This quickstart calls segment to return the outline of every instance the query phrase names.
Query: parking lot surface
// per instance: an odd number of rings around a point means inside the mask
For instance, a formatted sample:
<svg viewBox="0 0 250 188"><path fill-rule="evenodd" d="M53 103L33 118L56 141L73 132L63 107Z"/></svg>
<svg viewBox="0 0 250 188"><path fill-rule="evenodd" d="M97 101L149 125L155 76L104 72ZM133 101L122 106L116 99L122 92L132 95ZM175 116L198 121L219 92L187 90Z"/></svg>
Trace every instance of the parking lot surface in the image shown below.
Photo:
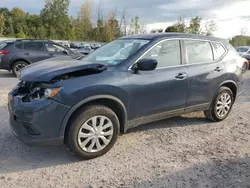
<svg viewBox="0 0 250 188"><path fill-rule="evenodd" d="M202 112L189 114L145 125L140 126L119 137L118 141L110 152L103 156L89 161L81 161L70 153L64 146L58 147L33 147L27 146L18 141L11 132L8 122L7 99L7 93L19 81L6 71L0 71L0 93L1 97L0 104L0 187L7 188L11 187L15 188L52 187L68 187L72 188L77 187L85 188L96 187L137 187L141 188L150 187L177 187L198 188L227 187L231 188L240 187L250 187L250 181L250 72L246 73L244 85L244 92L238 99L229 117L224 122L214 123L206 120Z"/></svg>

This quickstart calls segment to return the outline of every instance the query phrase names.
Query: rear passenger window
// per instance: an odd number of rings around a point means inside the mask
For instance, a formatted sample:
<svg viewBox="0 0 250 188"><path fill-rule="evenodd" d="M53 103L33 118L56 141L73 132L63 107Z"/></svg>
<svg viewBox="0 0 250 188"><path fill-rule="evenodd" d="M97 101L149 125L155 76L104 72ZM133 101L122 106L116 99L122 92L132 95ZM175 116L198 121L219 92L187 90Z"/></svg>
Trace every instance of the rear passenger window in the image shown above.
<svg viewBox="0 0 250 188"><path fill-rule="evenodd" d="M142 57L145 58L152 58L157 60L158 62L157 68L161 68L175 66L181 65L181 58L180 45L180 41L178 40L169 40L162 42L153 48Z"/></svg>
<svg viewBox="0 0 250 188"><path fill-rule="evenodd" d="M19 44L15 45L16 48L21 49L23 48L23 44Z"/></svg>
<svg viewBox="0 0 250 188"><path fill-rule="evenodd" d="M31 42L29 43L24 43L24 47L22 47L26 50L41 51L43 51L44 50L43 45L43 43L39 42Z"/></svg>
<svg viewBox="0 0 250 188"><path fill-rule="evenodd" d="M188 62L190 64L201 63L208 62L212 62L213 60L213 56L212 49L210 43L206 41L190 40L186 40L184 41L185 45L187 54Z"/></svg>
<svg viewBox="0 0 250 188"><path fill-rule="evenodd" d="M226 51L224 47L219 43L213 43L214 49L214 59L216 60L220 58L224 55Z"/></svg>

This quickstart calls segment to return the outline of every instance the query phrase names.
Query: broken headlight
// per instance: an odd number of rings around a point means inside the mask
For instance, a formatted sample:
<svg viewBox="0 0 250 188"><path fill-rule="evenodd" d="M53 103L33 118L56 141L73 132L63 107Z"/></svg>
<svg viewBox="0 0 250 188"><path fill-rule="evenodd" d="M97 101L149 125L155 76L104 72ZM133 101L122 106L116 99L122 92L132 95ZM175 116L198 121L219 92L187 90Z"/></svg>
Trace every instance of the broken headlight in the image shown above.
<svg viewBox="0 0 250 188"><path fill-rule="evenodd" d="M35 88L34 88L28 96L28 100L31 101L45 99L51 99L58 94L61 89L62 88L45 88L37 87Z"/></svg>

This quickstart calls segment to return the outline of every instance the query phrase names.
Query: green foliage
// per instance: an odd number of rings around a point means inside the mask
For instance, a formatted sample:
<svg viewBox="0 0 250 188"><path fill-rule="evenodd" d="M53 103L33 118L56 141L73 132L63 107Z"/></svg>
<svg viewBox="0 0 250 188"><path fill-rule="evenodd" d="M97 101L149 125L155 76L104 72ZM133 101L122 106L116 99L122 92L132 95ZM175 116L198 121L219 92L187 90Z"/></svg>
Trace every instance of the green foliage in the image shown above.
<svg viewBox="0 0 250 188"><path fill-rule="evenodd" d="M248 36L238 35L234 37L230 40L230 42L234 47L241 46L250 46L250 37Z"/></svg>
<svg viewBox="0 0 250 188"><path fill-rule="evenodd" d="M201 34L202 32L201 25L201 21L203 19L197 16L196 17L191 19L190 21L190 25L188 29L189 31L189 33L197 34Z"/></svg>
<svg viewBox="0 0 250 188"><path fill-rule="evenodd" d="M5 24L4 14L0 13L0 37L3 33L3 32Z"/></svg>
<svg viewBox="0 0 250 188"><path fill-rule="evenodd" d="M177 23L176 23L172 25L167 27L165 31L166 32L176 32L187 33L200 34L207 35L209 36L213 34L213 32L217 30L217 28L216 23L212 20L206 22L205 24L205 28L203 29L201 26L201 24L202 18L201 18L197 16L196 17L191 19L189 22L189 26L187 26L183 18L181 16Z"/></svg>
<svg viewBox="0 0 250 188"><path fill-rule="evenodd" d="M45 2L45 6L41 12L40 16L43 24L47 31L47 38L54 39L67 39L69 38L70 26L70 20L68 14L68 10L70 1L68 0L46 0Z"/></svg>

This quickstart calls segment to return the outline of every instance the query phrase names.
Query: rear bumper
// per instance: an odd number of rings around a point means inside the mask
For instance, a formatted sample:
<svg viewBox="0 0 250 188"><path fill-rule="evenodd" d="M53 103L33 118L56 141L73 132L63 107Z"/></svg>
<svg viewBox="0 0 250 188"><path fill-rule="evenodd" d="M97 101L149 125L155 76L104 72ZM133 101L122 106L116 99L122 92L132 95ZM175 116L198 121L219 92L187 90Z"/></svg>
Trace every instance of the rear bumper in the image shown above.
<svg viewBox="0 0 250 188"><path fill-rule="evenodd" d="M60 134L62 120L67 112L69 107L63 105L55 101L51 100L43 100L34 102L26 103L21 102L19 97L12 98L10 95L9 99L8 106L10 116L9 118L9 122L14 135L21 141L26 144L31 145L58 145L63 144L64 136Z"/></svg>

